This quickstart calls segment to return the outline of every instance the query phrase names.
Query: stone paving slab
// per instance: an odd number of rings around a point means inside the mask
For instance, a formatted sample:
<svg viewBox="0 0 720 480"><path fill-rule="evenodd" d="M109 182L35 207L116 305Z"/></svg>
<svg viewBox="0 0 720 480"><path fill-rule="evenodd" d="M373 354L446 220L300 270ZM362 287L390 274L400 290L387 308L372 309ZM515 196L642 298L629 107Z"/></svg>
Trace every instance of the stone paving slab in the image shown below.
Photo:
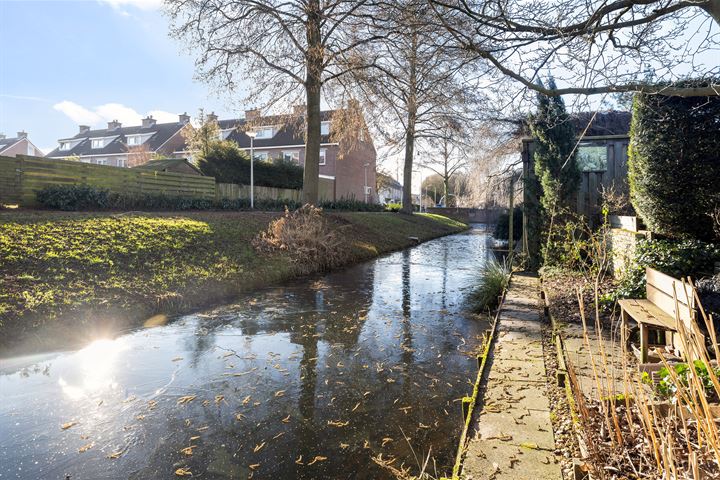
<svg viewBox="0 0 720 480"><path fill-rule="evenodd" d="M508 444L499 440L484 441L470 454L465 459L465 472L464 479L469 480L491 479L500 480L557 480L561 478L559 468L552 453L542 450L520 447Z"/></svg>
<svg viewBox="0 0 720 480"><path fill-rule="evenodd" d="M554 455L555 445L550 417L549 402L545 392L546 376L542 343L542 321L538 279L528 275L514 275L500 315L496 339L489 363L490 372L483 387L481 410L475 419L462 470L462 478L476 480L532 479L537 480L560 480L562 476L558 458Z"/></svg>

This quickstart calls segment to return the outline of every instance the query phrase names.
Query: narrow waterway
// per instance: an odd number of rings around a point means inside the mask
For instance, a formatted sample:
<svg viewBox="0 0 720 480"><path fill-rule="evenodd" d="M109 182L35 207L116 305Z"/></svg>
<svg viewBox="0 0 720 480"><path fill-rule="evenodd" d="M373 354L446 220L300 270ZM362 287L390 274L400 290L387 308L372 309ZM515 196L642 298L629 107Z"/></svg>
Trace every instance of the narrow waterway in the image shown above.
<svg viewBox="0 0 720 480"><path fill-rule="evenodd" d="M462 421L460 399L471 391L477 365L472 355L487 324L464 313L465 299L489 253L489 236L477 227L468 232L438 239L339 272L256 291L237 301L200 314L184 316L160 327L139 329L111 339L99 339L78 351L0 360L0 479L169 479L190 471L194 478L251 478L262 479L323 478L393 479L392 469L410 468L414 474L429 455L427 470L437 477L449 473Z"/></svg>

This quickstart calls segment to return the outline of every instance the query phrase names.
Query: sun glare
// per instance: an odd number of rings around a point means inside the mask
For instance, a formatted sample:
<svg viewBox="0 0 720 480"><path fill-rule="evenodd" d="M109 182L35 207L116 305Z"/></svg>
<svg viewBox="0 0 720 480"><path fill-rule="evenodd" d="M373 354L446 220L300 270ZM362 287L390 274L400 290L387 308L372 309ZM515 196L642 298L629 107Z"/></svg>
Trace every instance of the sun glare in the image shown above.
<svg viewBox="0 0 720 480"><path fill-rule="evenodd" d="M129 347L122 339L111 340L107 339L98 339L77 353L78 367L77 377L68 379L60 377L58 382L62 389L64 394L74 400L86 397L105 390L113 390L117 388L116 373L117 360L120 354Z"/></svg>

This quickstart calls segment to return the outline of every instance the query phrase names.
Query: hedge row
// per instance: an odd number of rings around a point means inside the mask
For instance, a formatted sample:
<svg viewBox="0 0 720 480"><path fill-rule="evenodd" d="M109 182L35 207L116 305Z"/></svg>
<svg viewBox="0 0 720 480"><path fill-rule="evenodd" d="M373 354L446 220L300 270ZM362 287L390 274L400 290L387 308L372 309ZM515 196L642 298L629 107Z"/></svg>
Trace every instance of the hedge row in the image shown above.
<svg viewBox="0 0 720 480"><path fill-rule="evenodd" d="M250 202L248 198L233 200L226 199L220 200L199 199L183 197L162 195L137 195L112 192L106 189L79 185L57 185L46 187L37 193L38 200L44 208L68 211L99 210L144 210L167 211L196 210L250 210ZM320 203L320 207L327 210L346 211L367 211L372 212L383 211L384 207L380 205L351 200L342 199L337 201ZM293 210L302 206L300 202L288 200L278 200L256 199L254 206L256 210L278 211L287 208Z"/></svg>

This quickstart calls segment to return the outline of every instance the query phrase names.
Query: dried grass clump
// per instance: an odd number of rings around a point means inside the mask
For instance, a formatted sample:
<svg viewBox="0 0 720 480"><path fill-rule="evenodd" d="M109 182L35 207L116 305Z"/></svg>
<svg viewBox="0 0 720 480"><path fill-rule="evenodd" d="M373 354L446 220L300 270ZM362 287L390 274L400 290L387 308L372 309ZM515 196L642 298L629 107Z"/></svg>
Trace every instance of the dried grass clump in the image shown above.
<svg viewBox="0 0 720 480"><path fill-rule="evenodd" d="M283 251L288 252L293 261L299 265L304 273L312 271L329 269L346 262L348 254L347 249L343 247L341 237L338 233L338 229L331 226L323 213L322 209L310 205L306 205L292 212L287 209L282 217L271 222L267 230L261 233L253 242L256 249L262 252L272 252Z"/></svg>

